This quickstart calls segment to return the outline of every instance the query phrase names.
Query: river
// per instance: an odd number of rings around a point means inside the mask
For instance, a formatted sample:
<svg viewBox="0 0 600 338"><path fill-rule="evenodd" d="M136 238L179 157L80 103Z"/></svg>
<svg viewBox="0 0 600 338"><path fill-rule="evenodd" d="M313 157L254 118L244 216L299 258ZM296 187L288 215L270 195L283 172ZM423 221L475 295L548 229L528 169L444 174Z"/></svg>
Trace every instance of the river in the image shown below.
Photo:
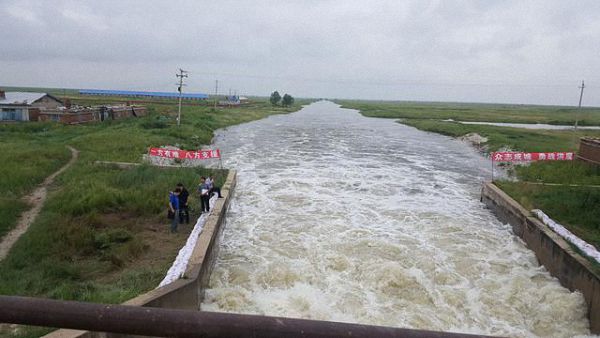
<svg viewBox="0 0 600 338"><path fill-rule="evenodd" d="M238 169L238 184L229 211L219 254L202 309L207 310L306 318L458 332L516 336L568 337L589 333L585 304L582 295L565 289L538 264L533 253L479 201L481 181L490 178L490 163L465 143L445 136L423 132L390 120L363 117L356 110L342 109L330 102L320 101L292 114L276 116L218 131L215 143L222 150L225 167Z"/></svg>

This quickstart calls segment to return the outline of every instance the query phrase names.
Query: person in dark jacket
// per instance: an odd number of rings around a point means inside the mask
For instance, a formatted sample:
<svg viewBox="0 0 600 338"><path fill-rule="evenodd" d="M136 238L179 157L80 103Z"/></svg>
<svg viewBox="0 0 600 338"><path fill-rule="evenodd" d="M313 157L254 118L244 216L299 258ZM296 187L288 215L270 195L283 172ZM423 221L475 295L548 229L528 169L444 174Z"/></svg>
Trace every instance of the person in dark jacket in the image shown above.
<svg viewBox="0 0 600 338"><path fill-rule="evenodd" d="M180 190L179 199L179 223L182 224L184 223L184 219L186 224L189 224L189 218L190 220L189 214L188 201L189 193L182 183L178 183L176 188Z"/></svg>
<svg viewBox="0 0 600 338"><path fill-rule="evenodd" d="M214 192L218 194L218 198L222 198L221 191L220 187L215 186L215 182L214 178L209 176L209 177L206 178L206 182L208 185L210 189L209 192L209 196L212 197Z"/></svg>

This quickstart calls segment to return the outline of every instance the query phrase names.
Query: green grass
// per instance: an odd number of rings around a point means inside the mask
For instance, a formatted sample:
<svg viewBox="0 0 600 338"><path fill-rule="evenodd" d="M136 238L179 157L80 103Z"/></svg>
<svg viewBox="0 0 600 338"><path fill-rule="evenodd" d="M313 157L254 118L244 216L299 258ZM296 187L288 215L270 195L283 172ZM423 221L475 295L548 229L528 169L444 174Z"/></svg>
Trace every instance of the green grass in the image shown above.
<svg viewBox="0 0 600 338"><path fill-rule="evenodd" d="M192 168L161 169L144 165L127 170L94 165L96 160L139 162L149 146L176 145L184 149L196 149L211 142L215 129L297 110L308 101L300 100L290 108L274 107L264 100L239 107L213 109L211 105L204 103L183 107L181 128L175 125L176 105L173 100L169 106L162 101L147 104L150 113L147 117L70 126L52 123L20 123L0 125L0 144L6 155L2 164L3 174L0 178L0 231L7 231L15 225L17 215L27 207L19 199L70 158L66 144L80 150L80 159L57 179L49 191L48 199L38 218L15 245L6 259L0 262L0 294L37 296L108 303L119 303L154 288L160 282L185 239L185 233L172 237L167 230L166 209L169 191L179 182L183 182L191 193L190 203L195 210L199 208L194 192L199 176L209 174L217 177L217 184L223 184L227 171ZM121 98L80 97L71 93L71 103L82 105L119 102ZM18 337L40 335L48 329L26 328L19 331ZM0 335L9 333L0 329Z"/></svg>
<svg viewBox="0 0 600 338"><path fill-rule="evenodd" d="M538 130L482 125L468 125L455 122L448 122L436 120L420 119L404 119L400 122L418 129L455 137L460 137L470 133L477 133L489 139L485 146L490 151L495 151L501 148L506 148L523 151L536 152L559 151L571 151L576 150L578 146L579 138L583 136L593 136L600 137L600 131L590 130L567 131L547 130Z"/></svg>
<svg viewBox="0 0 600 338"><path fill-rule="evenodd" d="M20 200L22 196L31 191L49 175L68 162L71 152L62 144L49 144L43 141L26 137L34 132L30 130L26 133L11 136L13 137L4 137L6 126L0 126L0 151L3 155L2 168L2 175L0 175L0 238L13 228L21 212L26 209L26 204Z"/></svg>
<svg viewBox="0 0 600 338"><path fill-rule="evenodd" d="M67 163L71 156L71 152L62 144L49 144L41 140L34 140L18 137L17 138L3 139L0 145L0 151L3 155L2 160L2 175L0 175L0 191L5 198L15 198L22 195L40 183L51 173L57 170L62 166Z"/></svg>
<svg viewBox="0 0 600 338"><path fill-rule="evenodd" d="M28 208L27 204L20 200L12 198L6 198L2 197L0 200L0 238L13 229L15 225L20 214Z"/></svg>
<svg viewBox="0 0 600 338"><path fill-rule="evenodd" d="M558 161L554 162L533 162L527 166L516 166L515 168L517 175L522 181L531 182L537 182L561 184L590 185L595 185L600 186L600 167L589 164L579 161Z"/></svg>
<svg viewBox="0 0 600 338"><path fill-rule="evenodd" d="M145 250L152 250L136 234L145 228L138 219L165 225L164 214L168 200L168 192L179 180L193 188L199 176L216 172L205 169L194 169L180 168L167 170L143 165L127 171L89 165L80 165L61 178L60 188L51 195L38 219L16 244L8 257L0 265L0 294L43 296L53 298L105 302L121 302L155 286L165 271L164 267L137 267L124 274L153 274L140 280L136 278L118 278L117 286L94 282L95 280L130 263ZM115 223L106 220L105 215L118 215L125 218ZM222 179L227 172L218 170L217 175ZM192 195L191 204L197 202Z"/></svg>
<svg viewBox="0 0 600 338"><path fill-rule="evenodd" d="M343 107L360 110L363 115L371 117L419 119L432 119L441 120L452 119L458 121L472 121L518 123L540 123L558 125L574 125L576 107L497 104L483 104L475 103L401 102L357 101L342 100L338 101ZM579 114L579 125L600 125L600 108L592 108L584 107Z"/></svg>
<svg viewBox="0 0 600 338"><path fill-rule="evenodd" d="M600 249L600 224L598 221L600 218L600 188L557 186L545 186L524 184L519 182L513 182L503 181L496 184L527 209L541 209L552 218L589 243Z"/></svg>
<svg viewBox="0 0 600 338"><path fill-rule="evenodd" d="M69 126L52 123L30 123L0 124L0 150L3 154L3 173L0 177L0 193L4 198L17 199L30 191L46 177L67 162L71 155L65 145L71 145L81 151L80 162L89 162L98 160L139 162L142 154L147 153L147 148L169 144L179 146L186 149L196 149L211 142L214 130L228 126L258 119L274 114L285 113L299 109L300 103L290 108L273 107L265 102L258 102L240 107L213 110L211 106L185 106L182 110L182 127L175 126L176 105L172 102L171 106L159 104L147 104L151 115L144 118ZM73 103L86 105L100 98L72 97ZM110 98L104 98L104 102L112 102Z"/></svg>

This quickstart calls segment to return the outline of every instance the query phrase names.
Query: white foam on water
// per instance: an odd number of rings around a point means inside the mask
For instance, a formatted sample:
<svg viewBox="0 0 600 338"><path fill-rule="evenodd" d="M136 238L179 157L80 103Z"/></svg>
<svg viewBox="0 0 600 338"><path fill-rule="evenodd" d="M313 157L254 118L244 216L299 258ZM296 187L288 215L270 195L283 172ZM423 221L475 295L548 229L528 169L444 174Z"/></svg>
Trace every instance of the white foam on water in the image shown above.
<svg viewBox="0 0 600 338"><path fill-rule="evenodd" d="M308 106L299 112L229 128L218 135L216 144L223 152L226 166L239 170L236 191L230 207L219 254L202 309L207 310L319 319L413 328L523 337L543 336L566 337L589 334L585 303L582 294L565 289L538 264L534 255L511 231L510 226L500 223L479 200L481 181L491 176L489 161L461 142L448 137L422 132L389 120L365 118L352 110L341 109L332 103L321 102Z"/></svg>

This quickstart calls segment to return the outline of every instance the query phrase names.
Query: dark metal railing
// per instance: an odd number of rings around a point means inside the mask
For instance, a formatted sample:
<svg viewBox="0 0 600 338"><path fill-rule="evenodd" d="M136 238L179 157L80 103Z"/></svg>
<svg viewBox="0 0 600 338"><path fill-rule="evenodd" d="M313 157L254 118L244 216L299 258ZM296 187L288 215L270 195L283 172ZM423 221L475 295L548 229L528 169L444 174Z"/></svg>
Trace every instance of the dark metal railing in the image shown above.
<svg viewBox="0 0 600 338"><path fill-rule="evenodd" d="M70 301L62 301L36 298L12 296L0 296L0 323L8 323L103 332L150 336L183 337L380 337L432 337L436 338L451 337L482 337L473 335L416 330L346 323L249 315L132 306L99 304Z"/></svg>

